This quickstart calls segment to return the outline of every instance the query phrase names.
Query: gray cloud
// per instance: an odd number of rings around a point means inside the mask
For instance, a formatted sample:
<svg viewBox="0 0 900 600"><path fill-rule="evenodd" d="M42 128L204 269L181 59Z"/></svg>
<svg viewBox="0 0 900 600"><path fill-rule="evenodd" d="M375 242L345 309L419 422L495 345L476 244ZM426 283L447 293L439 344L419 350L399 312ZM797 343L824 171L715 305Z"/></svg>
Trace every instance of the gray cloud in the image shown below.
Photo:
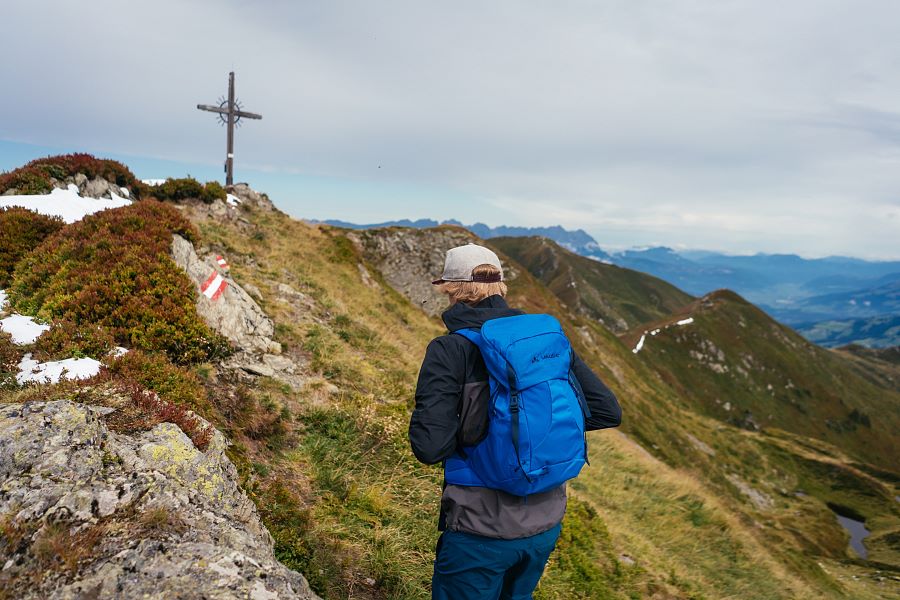
<svg viewBox="0 0 900 600"><path fill-rule="evenodd" d="M478 199L508 223L580 225L610 244L662 243L749 251L762 250L900 257L900 70L899 5L889 0L704 1L506 2L252 2L211 0L138 2L95 0L90 3L33 0L4 7L4 33L1 39L0 137L49 145L89 145L111 151L197 162L218 162L222 143L211 117L192 108L223 93L227 70L237 70L239 98L266 118L239 130L238 159L262 168L365 181L379 164L396 181L449 188Z"/></svg>

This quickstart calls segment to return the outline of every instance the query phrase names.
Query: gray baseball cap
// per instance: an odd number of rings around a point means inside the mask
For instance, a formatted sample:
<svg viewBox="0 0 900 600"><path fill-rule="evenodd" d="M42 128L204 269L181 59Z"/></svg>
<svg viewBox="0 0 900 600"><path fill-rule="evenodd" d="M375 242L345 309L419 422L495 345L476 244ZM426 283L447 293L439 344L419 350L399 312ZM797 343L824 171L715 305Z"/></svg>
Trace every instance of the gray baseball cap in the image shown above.
<svg viewBox="0 0 900 600"><path fill-rule="evenodd" d="M501 263L497 255L488 248L471 243L447 250L444 268L441 278L433 281L434 285L446 282L470 282L475 281L485 283L499 282L503 280ZM488 264L495 266L501 274L485 277L477 277L473 275L473 271L477 266Z"/></svg>

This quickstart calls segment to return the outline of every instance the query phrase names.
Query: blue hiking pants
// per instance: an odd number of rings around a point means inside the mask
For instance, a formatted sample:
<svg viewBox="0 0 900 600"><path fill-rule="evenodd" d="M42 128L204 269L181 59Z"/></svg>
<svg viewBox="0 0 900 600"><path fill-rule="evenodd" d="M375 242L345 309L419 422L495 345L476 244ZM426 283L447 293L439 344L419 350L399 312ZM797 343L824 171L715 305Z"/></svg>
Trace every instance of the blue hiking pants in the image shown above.
<svg viewBox="0 0 900 600"><path fill-rule="evenodd" d="M530 537L511 540L497 539L459 532L445 531L438 540L432 583L432 600L530 600L560 533L561 526L557 524L553 529Z"/></svg>

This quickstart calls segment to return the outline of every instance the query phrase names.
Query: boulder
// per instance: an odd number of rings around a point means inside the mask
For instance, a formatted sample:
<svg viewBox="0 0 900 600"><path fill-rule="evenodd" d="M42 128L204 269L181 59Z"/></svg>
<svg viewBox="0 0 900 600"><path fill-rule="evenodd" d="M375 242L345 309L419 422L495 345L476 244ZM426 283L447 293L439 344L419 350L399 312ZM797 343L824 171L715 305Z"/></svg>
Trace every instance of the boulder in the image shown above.
<svg viewBox="0 0 900 600"><path fill-rule="evenodd" d="M101 598L287 598L316 599L303 576L275 560L272 540L259 518L254 505L239 488L237 470L225 454L226 440L215 429L207 449L201 452L175 424L162 423L147 431L128 435L111 431L98 409L66 400L0 405L0 521L7 539L0 539L0 586L10 597L52 599Z"/></svg>
<svg viewBox="0 0 900 600"><path fill-rule="evenodd" d="M101 198L106 197L110 197L110 185L108 181L100 177L86 181L79 189L83 197Z"/></svg>
<svg viewBox="0 0 900 600"><path fill-rule="evenodd" d="M197 312L210 327L228 339L238 350L255 354L273 353L280 354L281 346L271 339L274 332L274 326L272 322L246 291L219 268L212 254L201 260L190 242L179 235L174 235L171 252L174 262L184 270L199 289L213 273L219 273L226 282L227 286L221 296L214 300L198 292L197 303Z"/></svg>

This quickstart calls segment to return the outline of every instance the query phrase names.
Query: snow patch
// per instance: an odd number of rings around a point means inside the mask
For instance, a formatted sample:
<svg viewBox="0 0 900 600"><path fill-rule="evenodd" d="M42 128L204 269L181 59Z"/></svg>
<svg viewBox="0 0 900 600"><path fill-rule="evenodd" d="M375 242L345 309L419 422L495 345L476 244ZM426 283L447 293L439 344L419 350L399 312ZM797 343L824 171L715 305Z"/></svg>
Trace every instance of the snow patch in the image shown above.
<svg viewBox="0 0 900 600"><path fill-rule="evenodd" d="M66 190L55 188L49 194L39 195L24 195L0 196L0 207L19 206L49 216L59 216L67 223L72 223L82 219L86 216L103 210L125 206L131 203L128 199L120 197L111 193L112 199L106 199L84 198L79 195L77 186L70 184Z"/></svg>
<svg viewBox="0 0 900 600"><path fill-rule="evenodd" d="M162 184L165 183L166 179L142 179L141 181L145 184L151 186L157 186Z"/></svg>
<svg viewBox="0 0 900 600"><path fill-rule="evenodd" d="M37 323L32 317L14 314L1 320L0 321L0 330L7 332L12 336L13 343L23 345L32 343L46 331L50 329L50 326Z"/></svg>
<svg viewBox="0 0 900 600"><path fill-rule="evenodd" d="M116 358L121 356L129 352L129 349L119 346L117 346L109 352L109 356Z"/></svg>
<svg viewBox="0 0 900 600"><path fill-rule="evenodd" d="M632 351L636 355L643 347L645 341L646 335L647 334L643 334L635 347Z"/></svg>
<svg viewBox="0 0 900 600"><path fill-rule="evenodd" d="M7 302L7 298L6 291L4 290L0 290L0 311L3 311L5 306Z"/></svg>
<svg viewBox="0 0 900 600"><path fill-rule="evenodd" d="M636 355L643 347L647 334L654 336L658 335L662 331L666 330L674 325L680 326L690 324L694 322L693 316L680 320L673 324L669 324L662 327L651 330L645 331L632 351Z"/></svg>
<svg viewBox="0 0 900 600"><path fill-rule="evenodd" d="M231 205L236 206L242 203L242 200L238 197L230 193L226 195L227 203Z"/></svg>
<svg viewBox="0 0 900 600"><path fill-rule="evenodd" d="M98 374L102 363L92 358L71 358L58 361L40 362L31 358L31 354L26 354L18 365L19 371L15 378L19 384L31 382L42 383L58 383L60 379L86 379Z"/></svg>

